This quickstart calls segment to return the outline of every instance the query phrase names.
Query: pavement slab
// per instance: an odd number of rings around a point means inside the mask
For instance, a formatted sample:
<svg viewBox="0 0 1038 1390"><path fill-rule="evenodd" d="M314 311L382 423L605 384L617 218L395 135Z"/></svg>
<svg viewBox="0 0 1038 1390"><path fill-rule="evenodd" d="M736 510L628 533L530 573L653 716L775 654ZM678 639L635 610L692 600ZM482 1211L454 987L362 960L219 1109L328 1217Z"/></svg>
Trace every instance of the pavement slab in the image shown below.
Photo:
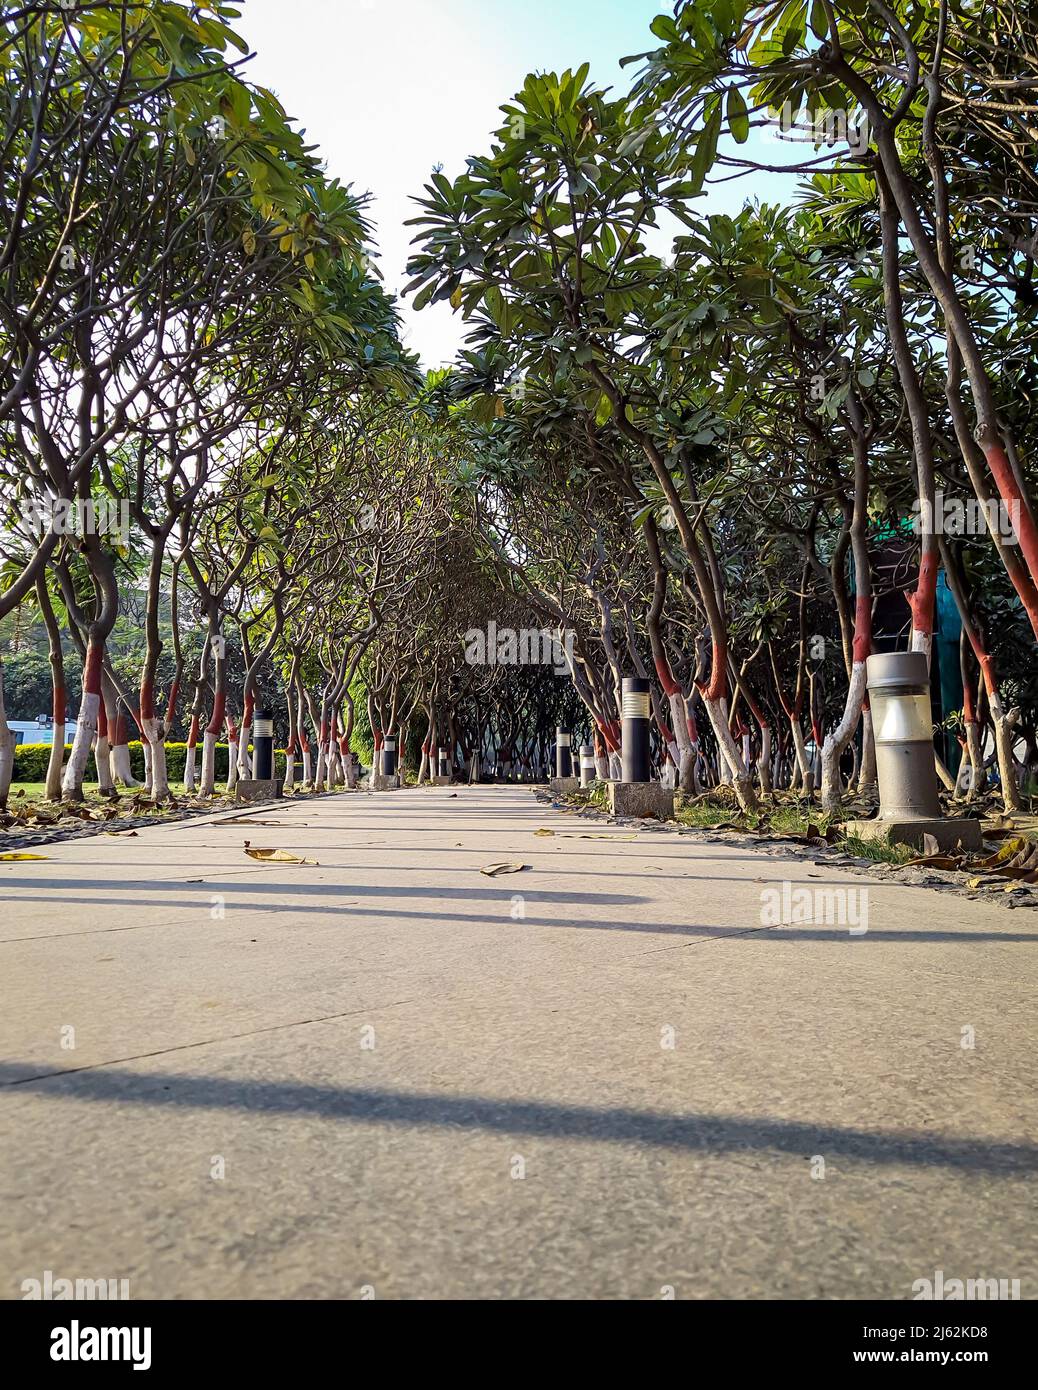
<svg viewBox="0 0 1038 1390"><path fill-rule="evenodd" d="M17 1299L31 1277L127 1278L135 1298L910 1298L915 1279L1019 1278L1025 1299L1038 1291L1035 989L1038 931L1031 915L746 848L582 820L539 803L528 788L491 786L345 793L245 813L46 846L43 860L0 863L0 1193L0 1296ZM244 841L318 861L309 865L261 863L244 854ZM504 860L527 867L492 878L479 869Z"/></svg>

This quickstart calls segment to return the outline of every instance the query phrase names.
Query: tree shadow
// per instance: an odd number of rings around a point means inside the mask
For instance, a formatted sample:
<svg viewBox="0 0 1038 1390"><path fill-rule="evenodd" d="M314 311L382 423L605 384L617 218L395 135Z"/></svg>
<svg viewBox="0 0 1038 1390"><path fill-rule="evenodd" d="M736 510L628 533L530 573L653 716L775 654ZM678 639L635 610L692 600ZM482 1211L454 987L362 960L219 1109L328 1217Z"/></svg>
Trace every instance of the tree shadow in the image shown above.
<svg viewBox="0 0 1038 1390"><path fill-rule="evenodd" d="M596 1107L532 1100L395 1091L176 1073L141 1073L108 1066L25 1077L25 1064L0 1062L0 1087L30 1087L48 1100L243 1112L260 1116L279 1114L314 1115L335 1123L416 1128L441 1128L456 1132L484 1132L642 1146L710 1155L769 1152L807 1159L816 1154L870 1164L942 1168L1009 1177L1038 1172L1038 1146L1030 1142L966 1137L932 1132L868 1129L758 1116L700 1113L682 1114L611 1106Z"/></svg>

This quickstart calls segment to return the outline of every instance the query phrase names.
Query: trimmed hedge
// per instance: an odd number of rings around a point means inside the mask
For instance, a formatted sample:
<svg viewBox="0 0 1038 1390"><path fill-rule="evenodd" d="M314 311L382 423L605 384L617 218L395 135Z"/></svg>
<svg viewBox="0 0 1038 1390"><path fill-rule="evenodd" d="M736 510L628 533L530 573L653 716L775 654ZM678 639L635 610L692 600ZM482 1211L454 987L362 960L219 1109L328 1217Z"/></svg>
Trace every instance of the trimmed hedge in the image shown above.
<svg viewBox="0 0 1038 1390"><path fill-rule="evenodd" d="M14 782L45 782L51 748L50 744L20 744L15 747ZM167 769L170 782L183 782L187 744L168 742L166 746ZM144 780L144 757L142 743L132 740L129 744L131 768L135 777ZM225 782L228 769L227 744L216 744L216 778L218 783ZM284 777L285 762L284 752L275 750L275 776ZM88 763L87 774L84 779L85 784L97 784L92 757ZM196 778L200 771L202 751L199 743L196 758ZM71 745L66 745L66 760L71 750Z"/></svg>

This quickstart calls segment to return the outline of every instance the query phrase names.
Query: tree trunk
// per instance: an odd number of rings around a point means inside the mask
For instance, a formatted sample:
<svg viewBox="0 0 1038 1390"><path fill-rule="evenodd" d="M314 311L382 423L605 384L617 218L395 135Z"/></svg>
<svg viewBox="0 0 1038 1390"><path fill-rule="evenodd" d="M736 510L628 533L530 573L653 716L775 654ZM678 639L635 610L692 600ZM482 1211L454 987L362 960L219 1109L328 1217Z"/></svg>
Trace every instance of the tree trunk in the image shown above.
<svg viewBox="0 0 1038 1390"><path fill-rule="evenodd" d="M94 756L99 792L109 796L115 796L116 790L111 767L111 748L108 735L108 724L107 707L103 697L98 708L98 730L94 745Z"/></svg>
<svg viewBox="0 0 1038 1390"><path fill-rule="evenodd" d="M870 707L866 703L862 710L861 725L862 747L859 775L857 785L857 791L859 795L875 793L878 787L876 754L873 719Z"/></svg>
<svg viewBox="0 0 1038 1390"><path fill-rule="evenodd" d="M64 799L81 801L83 797L83 782L90 751L98 726L98 711L101 699L101 679L103 656L103 643L92 637L88 641L83 672L82 696L76 734L63 778L62 793Z"/></svg>
<svg viewBox="0 0 1038 1390"><path fill-rule="evenodd" d="M6 810L13 778L14 766L15 734L8 726L4 699L3 674L3 663L0 659L0 810Z"/></svg>

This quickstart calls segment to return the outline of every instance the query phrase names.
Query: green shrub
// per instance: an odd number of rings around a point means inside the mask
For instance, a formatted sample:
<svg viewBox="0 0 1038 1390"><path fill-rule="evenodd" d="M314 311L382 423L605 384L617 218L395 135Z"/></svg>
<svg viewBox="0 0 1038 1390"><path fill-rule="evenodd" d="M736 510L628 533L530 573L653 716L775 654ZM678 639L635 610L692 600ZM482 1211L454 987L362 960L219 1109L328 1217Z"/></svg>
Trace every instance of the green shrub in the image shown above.
<svg viewBox="0 0 1038 1390"><path fill-rule="evenodd" d="M16 782L45 782L51 748L50 744L19 744L15 748L14 778ZM170 783L183 782L187 744L170 742L166 746L167 771ZM128 743L132 773L141 781L144 777L144 748L139 740ZM226 781L228 769L227 744L216 744L216 779L218 784ZM282 750L275 750L275 776L284 777L285 757ZM96 785L96 779L93 758L88 761L84 784ZM199 744L196 757L196 777L200 773L202 750ZM65 754L66 760L71 750L71 745L66 745Z"/></svg>
<svg viewBox="0 0 1038 1390"><path fill-rule="evenodd" d="M51 749L51 744L18 744L15 749L13 780L17 782L43 782L46 778ZM66 758L71 749L69 744L66 748Z"/></svg>

